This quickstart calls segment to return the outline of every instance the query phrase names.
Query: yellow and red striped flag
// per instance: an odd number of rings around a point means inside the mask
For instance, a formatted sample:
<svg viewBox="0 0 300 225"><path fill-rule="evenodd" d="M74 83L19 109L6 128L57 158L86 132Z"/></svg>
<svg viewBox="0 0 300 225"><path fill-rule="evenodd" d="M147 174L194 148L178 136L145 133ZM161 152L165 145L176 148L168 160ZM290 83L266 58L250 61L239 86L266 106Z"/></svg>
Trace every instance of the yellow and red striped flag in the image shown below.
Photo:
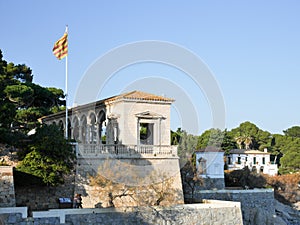
<svg viewBox="0 0 300 225"><path fill-rule="evenodd" d="M63 36L57 41L56 42L54 45L53 49L53 53L59 60L67 56L68 52L68 35L67 28Z"/></svg>

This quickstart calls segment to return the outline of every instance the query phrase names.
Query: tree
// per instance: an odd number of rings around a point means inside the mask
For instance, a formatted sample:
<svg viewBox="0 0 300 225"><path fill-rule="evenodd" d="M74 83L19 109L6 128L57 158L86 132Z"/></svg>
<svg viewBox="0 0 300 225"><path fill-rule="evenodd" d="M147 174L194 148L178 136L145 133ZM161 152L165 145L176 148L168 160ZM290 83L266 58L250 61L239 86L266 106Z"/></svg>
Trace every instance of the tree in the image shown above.
<svg viewBox="0 0 300 225"><path fill-rule="evenodd" d="M283 155L283 156L280 160L281 165L279 169L279 171L281 174L294 173L300 172L300 153L299 148L295 149L296 148L292 149Z"/></svg>
<svg viewBox="0 0 300 225"><path fill-rule="evenodd" d="M191 134L188 134L186 131L182 130L180 136L180 141L178 147L178 155L180 158L180 164L181 166L185 165L186 161L190 158L196 149L197 147L197 141L198 137Z"/></svg>
<svg viewBox="0 0 300 225"><path fill-rule="evenodd" d="M245 149L250 149L250 146L252 143L253 138L249 135L244 135L243 137L243 141L245 145Z"/></svg>
<svg viewBox="0 0 300 225"><path fill-rule="evenodd" d="M202 135L198 138L197 149L207 148L205 147L210 146L220 147L223 141L224 134L223 133L220 129L216 129L212 128L213 129L207 130L201 134Z"/></svg>
<svg viewBox="0 0 300 225"><path fill-rule="evenodd" d="M197 147L197 149L207 148L205 147L209 146L219 147L226 152L232 149L236 148L236 146L234 142L230 136L227 130L222 131L219 129L212 129L204 131L198 138Z"/></svg>
<svg viewBox="0 0 300 225"><path fill-rule="evenodd" d="M259 147L257 148L260 150L264 150L266 147L268 150L268 151L272 152L272 147L271 147L272 145L273 137L268 131L264 131L259 129L259 132L258 130L256 141Z"/></svg>
<svg viewBox="0 0 300 225"><path fill-rule="evenodd" d="M300 138L300 126L293 126L293 127L286 129L288 130L283 130L283 133L287 136L296 138Z"/></svg>
<svg viewBox="0 0 300 225"><path fill-rule="evenodd" d="M279 170L280 174L293 173L299 172L300 170L299 166L300 150L300 138L288 135L273 134L272 147L272 154L276 156L275 157L274 161L278 163L278 159L279 159L280 165ZM293 130L295 129L290 129Z"/></svg>
<svg viewBox="0 0 300 225"><path fill-rule="evenodd" d="M30 152L26 154L26 155L17 168L17 170L42 178L45 184L54 186L64 182L63 176L69 173L73 167L74 163L75 155L70 145L64 137L59 127L55 125L44 125L36 129L36 133L32 137L32 142L30 146Z"/></svg>
<svg viewBox="0 0 300 225"><path fill-rule="evenodd" d="M181 142L181 138L182 134L184 131L180 129L182 128L179 128L175 131L177 132L175 132L171 130L171 145L177 145Z"/></svg>
<svg viewBox="0 0 300 225"><path fill-rule="evenodd" d="M36 127L38 123L37 119L41 117L64 109L65 101L62 99L65 97L63 91L57 88L48 88L42 87L32 82L33 79L32 70L24 64L15 65L14 63L7 63L3 58L2 52L0 49L0 142L10 144L12 137L14 145L18 144L16 137L21 137L21 134L27 134L28 131Z"/></svg>
<svg viewBox="0 0 300 225"><path fill-rule="evenodd" d="M229 153L230 150L237 148L236 144L234 140L229 134L229 133L226 128L223 132L223 140L221 145L221 149L225 151L225 154Z"/></svg>
<svg viewBox="0 0 300 225"><path fill-rule="evenodd" d="M271 147L272 137L272 135L268 132L260 129L254 124L248 121L245 122L240 124L239 127L233 129L229 132L229 136L230 136L235 139L240 149L244 147L245 148L250 148L250 146L254 149L262 150L262 149ZM247 139L245 144L245 141L246 137ZM251 138L251 143L250 141Z"/></svg>
<svg viewBox="0 0 300 225"><path fill-rule="evenodd" d="M200 176L199 172L196 167L196 156L194 153L193 155L186 163L181 169L181 176L183 185L183 189L184 193L189 194L190 194L192 201L194 198L194 194L197 187L203 184L203 180Z"/></svg>
<svg viewBox="0 0 300 225"><path fill-rule="evenodd" d="M235 140L240 150L241 148L242 150L242 146L244 138L241 136L239 135L235 137Z"/></svg>

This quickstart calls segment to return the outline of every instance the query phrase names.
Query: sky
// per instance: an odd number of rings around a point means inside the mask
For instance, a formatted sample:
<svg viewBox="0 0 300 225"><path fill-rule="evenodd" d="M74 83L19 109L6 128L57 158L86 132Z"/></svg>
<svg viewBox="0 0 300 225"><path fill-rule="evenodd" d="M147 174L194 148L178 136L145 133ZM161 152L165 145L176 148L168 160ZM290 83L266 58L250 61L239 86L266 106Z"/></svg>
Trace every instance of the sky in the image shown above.
<svg viewBox="0 0 300 225"><path fill-rule="evenodd" d="M171 111L171 129L175 130L179 127L193 134L200 134L204 131L213 127L229 130L238 126L241 122L249 121L257 125L260 129L275 133L280 133L290 127L300 125L300 43L300 2L296 0L280 1L275 0L257 1L223 1L219 0L171 1L140 1L134 0L120 1L33 1L0 0L1 22L0 48L6 61L18 64L25 64L32 69L34 77L33 82L45 87L56 87L65 90L66 59L58 60L52 53L53 44L63 35L67 24L69 45L68 62L68 107L78 104L78 97L91 93L91 100L96 100L133 90L139 90L176 99ZM107 70L111 64L114 70ZM91 83L84 83L87 79ZM148 54L152 54L148 60Z"/></svg>

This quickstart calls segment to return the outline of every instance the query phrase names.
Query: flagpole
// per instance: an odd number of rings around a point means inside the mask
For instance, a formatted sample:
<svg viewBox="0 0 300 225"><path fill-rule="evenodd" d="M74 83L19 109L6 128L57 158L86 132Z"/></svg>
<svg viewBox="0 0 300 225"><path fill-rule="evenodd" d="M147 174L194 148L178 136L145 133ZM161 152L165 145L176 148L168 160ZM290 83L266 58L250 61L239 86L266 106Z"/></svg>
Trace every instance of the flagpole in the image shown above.
<svg viewBox="0 0 300 225"><path fill-rule="evenodd" d="M65 71L66 75L65 73L65 92L66 98L65 96L66 102L66 110L65 115L66 113L65 131L65 138L68 139L68 103L67 105L68 101L68 53L65 58L65 62L66 66ZM68 35L68 25L66 25L66 32Z"/></svg>
<svg viewBox="0 0 300 225"><path fill-rule="evenodd" d="M66 29L64 35L57 41L56 41L52 50L54 55L56 56L56 58L60 60L65 57L65 98L66 106L65 104L66 109L65 110L65 120L66 118L65 125L65 138L68 139L68 25L66 25Z"/></svg>
<svg viewBox="0 0 300 225"><path fill-rule="evenodd" d="M68 56L66 56L66 61L65 59L66 67L65 82L65 92L66 98L65 96L66 102L66 123L65 136L67 140L68 138L68 103L67 105L68 101Z"/></svg>

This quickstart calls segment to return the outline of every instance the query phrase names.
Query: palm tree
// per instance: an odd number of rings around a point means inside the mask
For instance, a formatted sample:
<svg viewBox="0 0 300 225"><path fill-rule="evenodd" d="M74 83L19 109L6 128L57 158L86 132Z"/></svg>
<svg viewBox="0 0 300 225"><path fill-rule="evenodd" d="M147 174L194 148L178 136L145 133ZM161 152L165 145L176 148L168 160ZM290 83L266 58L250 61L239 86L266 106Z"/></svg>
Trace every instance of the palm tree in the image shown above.
<svg viewBox="0 0 300 225"><path fill-rule="evenodd" d="M243 139L245 145L245 149L250 149L250 146L252 143L253 138L249 135L245 135L244 134Z"/></svg>
<svg viewBox="0 0 300 225"><path fill-rule="evenodd" d="M235 140L238 145L239 149L242 149L242 144L244 140L245 139L241 136L237 136L236 138L235 136Z"/></svg>

